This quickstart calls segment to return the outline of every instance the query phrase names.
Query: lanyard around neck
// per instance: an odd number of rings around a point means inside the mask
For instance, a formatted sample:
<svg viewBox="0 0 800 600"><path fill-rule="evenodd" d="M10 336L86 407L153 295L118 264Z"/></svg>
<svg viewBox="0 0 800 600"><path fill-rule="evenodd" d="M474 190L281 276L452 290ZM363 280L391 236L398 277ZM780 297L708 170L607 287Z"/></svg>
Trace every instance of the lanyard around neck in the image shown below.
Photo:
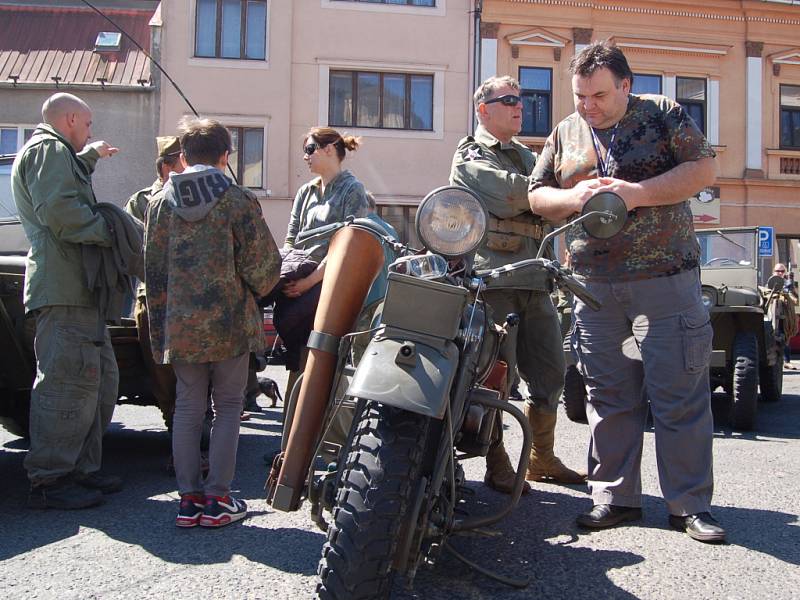
<svg viewBox="0 0 800 600"><path fill-rule="evenodd" d="M613 127L611 138L605 153L605 160L601 155L600 149L601 145L594 129L595 128L590 127L594 149L596 154L597 164L598 171L601 177L607 177L608 175L610 165L613 158L612 153L616 137L619 122Z"/></svg>

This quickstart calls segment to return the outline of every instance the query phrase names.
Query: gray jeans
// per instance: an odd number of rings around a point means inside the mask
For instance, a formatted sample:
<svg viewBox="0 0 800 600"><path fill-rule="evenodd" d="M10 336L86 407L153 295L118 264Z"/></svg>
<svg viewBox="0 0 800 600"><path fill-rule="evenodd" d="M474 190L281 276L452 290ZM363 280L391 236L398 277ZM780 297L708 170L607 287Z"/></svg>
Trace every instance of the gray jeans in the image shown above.
<svg viewBox="0 0 800 600"><path fill-rule="evenodd" d="M657 465L662 492L670 514L687 515L709 510L713 489L712 449L713 429L708 371L713 333L708 312L701 302L698 272L693 270L673 276L618 283L586 282L588 289L604 303L601 311L594 311L576 298L572 342L588 391L587 416L591 433L589 457L589 484L595 504L610 504L635 507L641 504L640 466L648 399L654 422ZM625 343L630 336L634 338L641 357Z"/></svg>
<svg viewBox="0 0 800 600"><path fill-rule="evenodd" d="M235 470L241 411L248 374L249 354L245 353L237 357L223 361L207 363L173 363L177 383L176 390L176 402L173 420L173 457L179 493L202 493L215 496L225 496L229 493ZM212 387L212 404L214 412L209 451L209 472L204 484L201 475L200 444L203 420L207 407L209 383Z"/></svg>
<svg viewBox="0 0 800 600"><path fill-rule="evenodd" d="M112 417L117 398L119 375L108 331L101 345L95 345L98 320L98 309L85 307L51 306L35 311L36 331L34 343L37 365L37 372L31 393L30 426L31 443L24 464L32 485L48 484L69 473L89 474L100 469L102 460L102 437Z"/></svg>

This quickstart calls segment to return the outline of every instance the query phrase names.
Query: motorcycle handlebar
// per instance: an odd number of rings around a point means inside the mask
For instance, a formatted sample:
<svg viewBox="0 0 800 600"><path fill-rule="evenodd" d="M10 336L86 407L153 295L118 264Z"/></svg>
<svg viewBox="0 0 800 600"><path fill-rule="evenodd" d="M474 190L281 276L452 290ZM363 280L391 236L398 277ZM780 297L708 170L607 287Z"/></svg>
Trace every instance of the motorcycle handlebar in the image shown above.
<svg viewBox="0 0 800 600"><path fill-rule="evenodd" d="M603 303L591 293L582 282L578 280L568 271L561 267L558 262L543 258L525 260L491 269L476 271L475 276L481 279L489 279L498 278L526 268L536 268L546 270L555 283L566 288L594 310L599 310Z"/></svg>
<svg viewBox="0 0 800 600"><path fill-rule="evenodd" d="M593 310L598 311L602 306L602 302L588 290L584 284L573 277L572 275L565 274L560 278L560 282L571 292L580 299Z"/></svg>

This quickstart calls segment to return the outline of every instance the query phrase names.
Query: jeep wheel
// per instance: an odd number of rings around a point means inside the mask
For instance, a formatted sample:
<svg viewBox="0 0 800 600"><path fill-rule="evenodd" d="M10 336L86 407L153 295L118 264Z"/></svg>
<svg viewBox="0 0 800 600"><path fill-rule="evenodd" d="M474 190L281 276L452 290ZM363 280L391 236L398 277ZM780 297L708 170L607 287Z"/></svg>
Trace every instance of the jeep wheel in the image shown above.
<svg viewBox="0 0 800 600"><path fill-rule="evenodd" d="M776 402L780 400L782 396L783 376L783 355L781 354L772 366L766 365L761 365L759 371L760 399L765 402Z"/></svg>
<svg viewBox="0 0 800 600"><path fill-rule="evenodd" d="M735 337L733 345L733 372L732 403L730 415L730 423L733 428L739 430L751 430L754 426L757 409L758 392L758 347L756 335L749 332L738 332Z"/></svg>
<svg viewBox="0 0 800 600"><path fill-rule="evenodd" d="M585 404L586 400L586 389L582 375L575 365L571 365L566 368L564 386L562 398L568 418L572 421L587 424L586 408Z"/></svg>

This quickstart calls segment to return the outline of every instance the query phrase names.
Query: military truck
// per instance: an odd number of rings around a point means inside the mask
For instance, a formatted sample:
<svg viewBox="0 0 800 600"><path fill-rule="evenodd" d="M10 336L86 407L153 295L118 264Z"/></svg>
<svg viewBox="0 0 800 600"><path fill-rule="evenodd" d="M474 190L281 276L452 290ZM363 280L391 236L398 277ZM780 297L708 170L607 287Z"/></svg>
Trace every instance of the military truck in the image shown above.
<svg viewBox="0 0 800 600"><path fill-rule="evenodd" d="M735 430L751 430L755 425L760 388L760 399L771 403L780 400L782 392L783 368L784 329L778 325L781 318L795 318L793 309L791 315L780 315L782 291L759 287L758 226L696 230L701 249L701 277L703 302L709 311L714 332L710 374L711 391L721 387L731 396L730 423Z"/></svg>

